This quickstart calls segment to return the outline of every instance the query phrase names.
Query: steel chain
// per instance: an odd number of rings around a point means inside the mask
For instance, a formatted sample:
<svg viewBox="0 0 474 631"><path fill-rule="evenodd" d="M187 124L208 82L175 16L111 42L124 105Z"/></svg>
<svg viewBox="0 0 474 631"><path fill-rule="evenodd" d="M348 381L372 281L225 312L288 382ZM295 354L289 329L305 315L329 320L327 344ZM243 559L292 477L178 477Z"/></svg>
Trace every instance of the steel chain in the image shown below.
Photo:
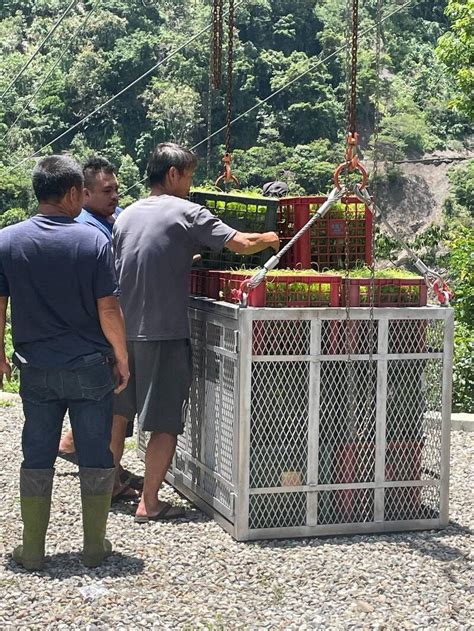
<svg viewBox="0 0 474 631"><path fill-rule="evenodd" d="M233 65L234 31L235 17L234 0L229 0L228 19L228 44L227 67L227 77L226 106L227 110L226 127L226 132L225 149L226 153L230 153L231 147L232 114L233 88Z"/></svg>
<svg viewBox="0 0 474 631"><path fill-rule="evenodd" d="M347 357L347 404L349 435L349 440L355 440L357 423L356 416L356 409L354 374L354 367L352 358L353 330L350 311L350 285L349 281L350 271L349 211L348 198L350 187L350 171L347 167L344 172L345 178L345 190L346 194L344 215L345 259L344 293L345 299L345 349ZM358 4L357 0L348 0L346 7L347 20L346 38L349 43L352 32L351 49L347 46L346 53L346 137L355 132L356 108L356 102L353 98L353 92L357 79L357 51L353 51L357 44L357 24Z"/></svg>
<svg viewBox="0 0 474 631"><path fill-rule="evenodd" d="M212 109L213 101L214 79L214 56L215 52L213 44L214 44L214 32L211 30L210 41L209 75L208 82L207 116L207 136L206 159L206 179L209 180L211 175L212 139Z"/></svg>
<svg viewBox="0 0 474 631"><path fill-rule="evenodd" d="M223 0L213 0L213 23L212 38L213 42L212 51L212 64L213 70L212 75L213 87L216 89L220 89L222 80L222 61L223 39Z"/></svg>
<svg viewBox="0 0 474 631"><path fill-rule="evenodd" d="M375 351L374 309L375 305L375 265L376 261L375 252L375 213L366 205L366 211L371 211L371 255L369 297L369 359L368 364L369 368L368 383L364 419L358 433L360 439L365 437L374 407L374 385L377 381L377 363L372 359ZM381 22L381 0L377 0L376 15L376 24L375 77L374 104L373 158L372 182L374 189L374 199L378 197L378 142L380 122L380 88L382 23Z"/></svg>
<svg viewBox="0 0 474 631"><path fill-rule="evenodd" d="M358 0L352 0L352 35L351 58L350 85L350 109L349 132L355 135L356 131L357 92L357 73L358 51Z"/></svg>

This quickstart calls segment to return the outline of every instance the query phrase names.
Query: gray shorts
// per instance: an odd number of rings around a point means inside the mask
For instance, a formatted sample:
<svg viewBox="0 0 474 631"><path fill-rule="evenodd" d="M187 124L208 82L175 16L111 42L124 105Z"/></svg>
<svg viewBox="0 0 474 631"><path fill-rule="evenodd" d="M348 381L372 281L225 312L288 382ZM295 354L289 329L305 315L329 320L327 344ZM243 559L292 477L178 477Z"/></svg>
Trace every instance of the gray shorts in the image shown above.
<svg viewBox="0 0 474 631"><path fill-rule="evenodd" d="M146 341L133 341L127 343L129 357L130 379L127 388L114 398L114 414L126 417L130 423L137 414L141 428L145 431L163 432L175 435L183 433L188 399L192 376L192 355L190 339L180 340Z"/></svg>

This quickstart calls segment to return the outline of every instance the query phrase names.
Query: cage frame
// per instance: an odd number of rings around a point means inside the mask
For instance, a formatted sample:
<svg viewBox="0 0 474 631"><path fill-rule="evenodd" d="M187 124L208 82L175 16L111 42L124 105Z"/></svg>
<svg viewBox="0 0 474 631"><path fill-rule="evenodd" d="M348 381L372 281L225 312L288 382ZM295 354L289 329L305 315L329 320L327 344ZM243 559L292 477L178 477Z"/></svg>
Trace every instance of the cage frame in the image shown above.
<svg viewBox="0 0 474 631"><path fill-rule="evenodd" d="M190 317L208 325L222 326L235 332L235 347L233 351L206 343L206 348L235 362L236 368L235 380L232 467L232 480L224 479L214 470L187 453L178 445L177 451L166 477L167 481L219 524L238 541L302 537L363 534L443 528L449 524L449 478L450 430L454 322L453 309L435 306L379 308L373 309L373 317L377 324L377 352L350 356L345 354L321 355L321 327L323 322L343 322L347 316L345 308L241 308L237 305L204 298L190 298ZM250 470L251 368L253 363L265 360L265 356L255 356L252 339L254 321L309 321L311 336L310 355L291 355L291 361L309 361L309 381L310 389L308 427L308 479L304 485L287 487L250 488ZM354 359L365 361L372 360L376 362L377 375L376 410L375 478L373 482L355 482L339 485L318 483L319 413L321 363L329 361L349 361ZM388 361L398 359L434 359L442 362L441 376L439 478L404 482L386 480L384 459L387 446L385 431L385 409L384 396L387 390ZM249 510L250 496L259 494L299 492L307 494L307 525L270 528L249 528ZM318 525L318 492L339 489L374 489L374 521ZM423 320L444 322L442 351L418 353L388 353L389 322L394 320ZM439 488L439 512L437 518L384 521L384 501L386 489L433 486ZM208 494L177 467L178 456L195 462L193 466L213 477L230 492L230 505L224 505L219 499ZM367 307L350 308L351 323L369 319L371 310ZM146 440L140 431L138 445L139 454L143 457ZM288 356L272 355L271 361L286 361ZM205 441L205 431L200 438Z"/></svg>

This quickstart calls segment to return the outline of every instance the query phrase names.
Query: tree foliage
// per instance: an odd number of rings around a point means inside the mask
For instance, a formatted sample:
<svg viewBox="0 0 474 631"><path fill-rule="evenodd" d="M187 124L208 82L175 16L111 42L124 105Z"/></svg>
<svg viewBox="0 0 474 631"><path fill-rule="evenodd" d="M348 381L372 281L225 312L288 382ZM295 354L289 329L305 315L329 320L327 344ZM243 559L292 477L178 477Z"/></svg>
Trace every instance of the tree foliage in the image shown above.
<svg viewBox="0 0 474 631"><path fill-rule="evenodd" d="M210 22L210 0L143 3L139 0L102 0L99 4L81 0L0 104L0 165L10 167L67 130L155 65L155 69L114 101L52 145L51 151L72 151L79 159L97 151L113 158L142 174L150 151L156 142L169 139L192 146L225 124L225 77L222 89L209 93L209 34L185 43ZM232 133L236 169L243 181L255 187L286 172L295 192L317 192L329 186L331 170L343 157L346 122L346 54L338 50L346 41L346 0L250 0L238 9L234 39L233 115L238 115L281 89L272 99L235 123ZM458 60L468 65L473 33L468 21L473 2L421 0L384 23L380 74L381 158L401 158L462 142L468 131L468 119L460 105L455 112L448 106L459 98L459 82L467 84ZM0 10L0 93L4 90L57 19L63 5L57 0L5 0ZM376 73L374 31L367 32L376 20L376 0L369 0L360 7L358 118L363 148L368 148L375 117ZM9 208L31 208L31 195L26 187L22 195L3 182L1 214ZM213 179L220 170L223 133L212 140L209 174L202 163L198 177ZM66 52L43 87L40 82L62 53ZM386 0L383 10L387 13L399 5L398 0ZM208 148L206 142L199 147L203 158ZM25 106L19 122L11 126ZM433 53L439 40L438 57ZM453 81L453 63L457 74Z"/></svg>
<svg viewBox="0 0 474 631"><path fill-rule="evenodd" d="M467 113L470 118L474 118L474 0L449 0L446 9L446 14L452 24L452 28L440 38L437 53L439 57L453 75L458 90L451 100L451 104L456 108Z"/></svg>

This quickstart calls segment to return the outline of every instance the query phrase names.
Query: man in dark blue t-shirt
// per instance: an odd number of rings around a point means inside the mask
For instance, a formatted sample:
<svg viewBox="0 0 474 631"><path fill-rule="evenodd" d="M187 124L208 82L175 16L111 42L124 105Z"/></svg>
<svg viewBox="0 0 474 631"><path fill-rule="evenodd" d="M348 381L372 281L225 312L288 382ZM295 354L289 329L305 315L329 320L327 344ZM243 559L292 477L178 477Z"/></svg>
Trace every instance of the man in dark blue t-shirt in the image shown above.
<svg viewBox="0 0 474 631"><path fill-rule="evenodd" d="M123 318L117 298L118 292L110 243L104 235L74 221L83 204L83 174L78 164L68 156L51 156L39 161L33 172L33 187L39 203L38 215L18 224L0 231L0 375L10 376L10 366L5 356L4 333L8 303L10 299L15 364L20 368L20 390L25 418L22 440L23 458L20 474L20 490L23 525L23 545L14 549L14 559L28 569L41 569L44 559L45 537L49 520L54 468L64 415L69 411L79 461L84 533L84 563L91 567L98 566L112 549L104 536L115 473L110 445L114 382L119 380L115 392L122 391L128 380L128 365Z"/></svg>
<svg viewBox="0 0 474 631"><path fill-rule="evenodd" d="M95 157L88 160L83 166L84 182L84 206L76 221L92 227L100 231L111 241L113 224L122 210L117 206L119 197L119 186L116 174L116 169L113 164L101 157Z"/></svg>
<svg viewBox="0 0 474 631"><path fill-rule="evenodd" d="M111 243L113 225L121 210L117 205L119 197L119 186L116 167L104 158L97 156L87 160L83 166L84 186L84 203L83 208L76 221L101 232ZM121 466L120 462L123 455L125 440L126 436L133 436L133 420L126 425L114 418L112 429L111 448L117 468L117 474L112 501L125 500L133 500L138 497L137 490L143 489L143 477L135 475ZM77 456L71 430L62 436L59 447L59 456L77 464Z"/></svg>

